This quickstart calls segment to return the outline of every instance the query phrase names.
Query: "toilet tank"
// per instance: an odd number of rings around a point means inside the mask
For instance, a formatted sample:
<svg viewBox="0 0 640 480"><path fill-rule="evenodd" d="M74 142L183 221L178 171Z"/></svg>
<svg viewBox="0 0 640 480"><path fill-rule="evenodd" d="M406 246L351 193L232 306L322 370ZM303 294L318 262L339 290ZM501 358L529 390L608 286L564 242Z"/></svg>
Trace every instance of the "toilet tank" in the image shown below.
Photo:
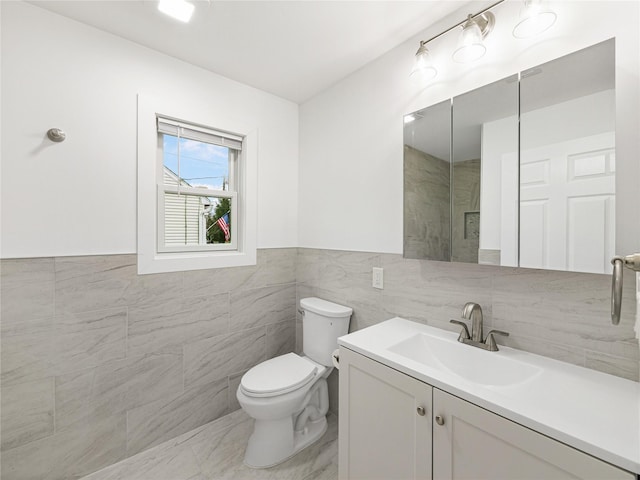
<svg viewBox="0 0 640 480"><path fill-rule="evenodd" d="M349 323L352 312L351 308L314 297L300 299L300 306L304 312L303 319L303 354L321 365L332 366L331 354L338 347L337 338L348 333Z"/></svg>

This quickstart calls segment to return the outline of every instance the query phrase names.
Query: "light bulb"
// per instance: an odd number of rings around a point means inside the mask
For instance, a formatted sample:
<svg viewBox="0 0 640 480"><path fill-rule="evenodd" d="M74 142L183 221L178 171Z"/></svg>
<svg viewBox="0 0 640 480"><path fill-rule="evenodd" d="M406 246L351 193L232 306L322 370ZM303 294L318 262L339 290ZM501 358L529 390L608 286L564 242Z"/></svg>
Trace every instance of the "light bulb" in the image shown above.
<svg viewBox="0 0 640 480"><path fill-rule="evenodd" d="M412 70L409 77L413 79L423 85L437 76L437 70L433 64L430 54L425 44L421 42L419 49L416 53Z"/></svg>
<svg viewBox="0 0 640 480"><path fill-rule="evenodd" d="M524 5L520 13L520 20L513 30L513 36L517 38L529 38L537 35L549 29L555 23L557 16L555 12L546 6L542 0L525 0Z"/></svg>
<svg viewBox="0 0 640 480"><path fill-rule="evenodd" d="M463 27L463 30L459 38L458 47L454 52L452 57L455 62L462 63L467 63L480 59L486 52L486 48L483 43L483 37L482 32L478 24L470 17Z"/></svg>

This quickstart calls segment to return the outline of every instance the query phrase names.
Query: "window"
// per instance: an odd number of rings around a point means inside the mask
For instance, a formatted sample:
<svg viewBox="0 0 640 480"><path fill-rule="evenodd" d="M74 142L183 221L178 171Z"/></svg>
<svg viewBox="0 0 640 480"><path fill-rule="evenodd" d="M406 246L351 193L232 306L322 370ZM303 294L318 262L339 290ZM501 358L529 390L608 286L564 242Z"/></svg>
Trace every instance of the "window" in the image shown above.
<svg viewBox="0 0 640 480"><path fill-rule="evenodd" d="M256 264L257 185L257 131L208 113L198 104L185 104L174 98L161 100L138 96L138 274L248 265Z"/></svg>
<svg viewBox="0 0 640 480"><path fill-rule="evenodd" d="M237 216L239 166L242 147L242 137L169 119L158 117L157 121L159 154L158 163L158 248L160 252L214 250L237 250L236 220Z"/></svg>

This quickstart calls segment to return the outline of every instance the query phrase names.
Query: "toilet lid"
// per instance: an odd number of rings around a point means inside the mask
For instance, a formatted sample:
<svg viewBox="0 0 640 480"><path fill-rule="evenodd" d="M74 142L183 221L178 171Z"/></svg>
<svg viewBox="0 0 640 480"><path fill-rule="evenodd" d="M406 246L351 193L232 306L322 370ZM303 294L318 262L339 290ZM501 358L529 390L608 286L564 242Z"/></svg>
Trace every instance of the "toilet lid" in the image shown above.
<svg viewBox="0 0 640 480"><path fill-rule="evenodd" d="M241 379L241 387L244 392L249 395L260 396L269 396L286 393L295 390L308 382L315 377L317 370L317 366L311 361L294 353L289 353L263 362L249 370Z"/></svg>

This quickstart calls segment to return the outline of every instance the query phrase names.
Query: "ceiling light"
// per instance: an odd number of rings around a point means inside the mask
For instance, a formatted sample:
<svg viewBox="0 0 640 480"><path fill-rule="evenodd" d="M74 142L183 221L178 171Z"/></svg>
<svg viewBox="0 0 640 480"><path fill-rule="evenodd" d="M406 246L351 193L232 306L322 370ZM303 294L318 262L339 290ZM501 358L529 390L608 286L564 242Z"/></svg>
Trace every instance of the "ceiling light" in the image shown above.
<svg viewBox="0 0 640 480"><path fill-rule="evenodd" d="M517 38L527 38L535 36L549 29L555 22L557 17L556 13L547 6L543 0L525 0L524 5L520 13L520 20L513 30L513 36Z"/></svg>
<svg viewBox="0 0 640 480"><path fill-rule="evenodd" d="M486 12L475 17L469 16L463 27L458 43L458 47L454 52L452 57L455 62L462 63L467 63L480 59L486 52L486 48L483 43L483 40L492 29L495 22L495 16L490 12Z"/></svg>
<svg viewBox="0 0 640 480"><path fill-rule="evenodd" d="M421 83L425 83L436 77L437 71L431 59L431 56L426 46L426 42L420 42L420 46L415 55L413 68L410 74L411 78L416 80Z"/></svg>
<svg viewBox="0 0 640 480"><path fill-rule="evenodd" d="M178 20L186 23L190 20L194 10L194 5L184 0L160 0L158 6L158 10Z"/></svg>

